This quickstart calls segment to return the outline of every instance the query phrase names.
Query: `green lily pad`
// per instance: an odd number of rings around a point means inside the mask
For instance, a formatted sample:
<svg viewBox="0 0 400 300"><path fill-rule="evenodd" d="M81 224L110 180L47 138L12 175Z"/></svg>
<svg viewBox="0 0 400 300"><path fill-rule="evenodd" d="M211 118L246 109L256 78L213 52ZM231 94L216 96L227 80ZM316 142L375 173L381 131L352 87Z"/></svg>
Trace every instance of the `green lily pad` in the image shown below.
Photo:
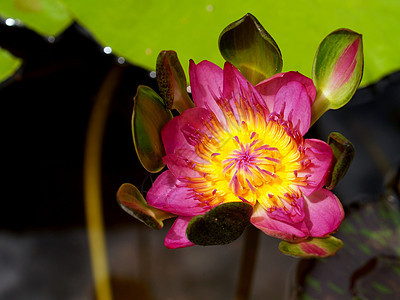
<svg viewBox="0 0 400 300"><path fill-rule="evenodd" d="M281 241L279 245L279 250L283 253L288 255L306 258L325 257L332 256L343 246L343 242L339 239L332 236L328 236L323 238L310 238L304 241L293 243L285 241Z"/></svg>
<svg viewBox="0 0 400 300"><path fill-rule="evenodd" d="M268 33L254 16L247 13L244 17L232 23L223 30L219 38L219 46L222 56L229 62L236 66L250 82L254 85L277 73L281 72L283 63L281 53L278 46L272 37Z"/></svg>
<svg viewBox="0 0 400 300"><path fill-rule="evenodd" d="M334 157L332 169L330 176L326 184L326 188L330 190L334 188L338 183L346 174L354 157L355 153L355 149L351 142L347 139L341 134L337 132L332 132L328 138L328 143L332 149Z"/></svg>
<svg viewBox="0 0 400 300"><path fill-rule="evenodd" d="M124 183L119 189L117 193L117 201L123 210L129 214L145 224L149 227L155 229L159 229L163 228L163 221L176 216L174 215L156 208L149 206L144 198L137 188L133 185L128 183Z"/></svg>
<svg viewBox="0 0 400 300"><path fill-rule="evenodd" d="M4 80L10 76L19 68L21 64L21 60L13 56L7 51L1 48L0 49L0 82Z"/></svg>
<svg viewBox="0 0 400 300"><path fill-rule="evenodd" d="M22 21L24 25L38 32L39 34L46 35L56 36L68 27L73 21L69 11L66 6L57 0L2 0L0 3L0 16L3 18L7 18L18 19Z"/></svg>
<svg viewBox="0 0 400 300"><path fill-rule="evenodd" d="M152 173L158 173L164 166L162 159L165 155L165 151L161 137L161 130L172 117L171 112L167 109L165 107L162 100L155 91L146 86L139 86L134 101L134 106L132 118L132 130L134 143L137 155L141 163L145 169Z"/></svg>
<svg viewBox="0 0 400 300"><path fill-rule="evenodd" d="M222 245L230 243L240 237L244 230L250 223L250 218L253 208L251 205L241 202L232 202L230 203L226 203L215 207L204 215L200 215L193 218L188 225L186 232L187 237L192 243L205 246L212 245Z"/></svg>
<svg viewBox="0 0 400 300"><path fill-rule="evenodd" d="M217 40L222 30L229 24L248 13L252 13L275 39L281 51L284 61L284 71L298 71L310 77L315 53L321 41L331 32L339 28L348 28L364 35L365 63L363 85L372 83L395 71L400 70L400 39L394 38L400 35L400 2L389 0L355 0L341 1L331 0L319 1L299 0L277 1L270 0L262 1L250 0L245 2L240 0L212 1L163 1L75 0L62 0L80 24L89 30L105 46L110 46L115 53L140 66L153 69L158 53L165 49L172 49L178 53L184 70L188 70L189 58L197 62L207 59L223 67L223 59L218 51Z"/></svg>
<svg viewBox="0 0 400 300"><path fill-rule="evenodd" d="M187 85L185 73L180 63L176 51L161 51L157 59L156 75L160 94L165 104L168 109L177 109L181 113L187 109L194 107L193 101L192 101L187 92Z"/></svg>

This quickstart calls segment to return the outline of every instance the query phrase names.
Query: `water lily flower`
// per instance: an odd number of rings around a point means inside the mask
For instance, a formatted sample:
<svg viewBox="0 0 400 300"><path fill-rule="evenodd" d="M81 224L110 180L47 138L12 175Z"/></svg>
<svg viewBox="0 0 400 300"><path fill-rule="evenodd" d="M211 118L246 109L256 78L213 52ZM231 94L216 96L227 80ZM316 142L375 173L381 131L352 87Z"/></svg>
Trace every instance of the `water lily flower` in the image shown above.
<svg viewBox="0 0 400 300"><path fill-rule="evenodd" d="M337 230L344 216L342 205L333 193L324 188L331 165L333 154L330 146L319 139L303 139L310 126L311 108L316 95L316 90L312 80L296 72L279 73L253 86L232 64L226 62L223 69L208 61L203 61L196 65L192 60L189 69L191 89L195 107L186 110L180 115L171 119L162 129L161 135L166 154L162 159L168 168L156 180L147 194L147 202L150 206L178 216L165 238L165 245L169 248L179 248L195 245L187 237L187 226L193 218L206 213L222 204L240 202L253 206L250 222L268 235L288 241L301 241L311 237L324 237Z"/></svg>

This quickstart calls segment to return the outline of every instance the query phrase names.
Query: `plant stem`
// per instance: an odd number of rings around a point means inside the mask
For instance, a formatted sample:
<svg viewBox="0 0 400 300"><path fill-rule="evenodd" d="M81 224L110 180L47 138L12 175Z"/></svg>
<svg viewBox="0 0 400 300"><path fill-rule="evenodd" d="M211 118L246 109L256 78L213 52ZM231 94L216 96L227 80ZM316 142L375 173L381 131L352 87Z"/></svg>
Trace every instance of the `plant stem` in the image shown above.
<svg viewBox="0 0 400 300"><path fill-rule="evenodd" d="M112 293L108 267L103 215L102 207L101 186L101 164L102 144L107 117L112 95L117 85L120 74L120 70L114 67L105 78L104 83L100 89L96 98L89 121L87 132L84 159L84 196L88 238L96 298L100 300L112 300Z"/></svg>
<svg viewBox="0 0 400 300"><path fill-rule="evenodd" d="M253 226L248 226L243 247L239 279L237 287L235 300L248 300L250 296L252 281L254 273L255 268L255 264L257 256L259 240L259 230Z"/></svg>

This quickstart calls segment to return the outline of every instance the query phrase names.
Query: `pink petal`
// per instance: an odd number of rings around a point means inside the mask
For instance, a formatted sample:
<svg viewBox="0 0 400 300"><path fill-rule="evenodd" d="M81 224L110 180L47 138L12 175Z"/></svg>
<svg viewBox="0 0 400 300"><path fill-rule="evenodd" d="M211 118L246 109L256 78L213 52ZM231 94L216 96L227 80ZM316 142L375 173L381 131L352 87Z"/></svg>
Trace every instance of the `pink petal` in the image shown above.
<svg viewBox="0 0 400 300"><path fill-rule="evenodd" d="M182 114L178 117L179 123L179 128L183 135L186 139L188 143L193 146L199 142L198 138L199 134L212 135L206 125L211 119L210 113L207 109L200 107L195 107L187 110ZM189 148L194 149L194 146Z"/></svg>
<svg viewBox="0 0 400 300"><path fill-rule="evenodd" d="M172 249L194 246L195 244L189 241L186 236L186 229L192 217L178 217L166 235L164 243L167 248Z"/></svg>
<svg viewBox="0 0 400 300"><path fill-rule="evenodd" d="M165 149L167 154L163 159L164 162L177 178L189 176L190 177L196 177L200 175L197 172L192 170L189 166L190 163L203 163L207 164L208 162L201 158L197 153L194 146L197 143L196 138L198 138L199 133L210 135L210 133L205 124L210 120L210 115L209 111L203 108L193 108L187 110L179 116L175 117L165 125L161 133Z"/></svg>
<svg viewBox="0 0 400 300"><path fill-rule="evenodd" d="M309 166L305 169L298 173L299 176L309 176L308 181L309 182L307 186L300 187L300 188L304 195L309 196L315 191L319 190L325 185L327 177L329 173L333 154L331 147L326 143L320 140L314 139L305 139L305 145L306 149L305 151L305 155L311 162Z"/></svg>
<svg viewBox="0 0 400 300"><path fill-rule="evenodd" d="M268 214L262 207L261 205L257 204L254 209L253 214L250 221L253 225L261 230L268 235L285 240L291 241L306 238L308 235L308 230L304 222L296 223L292 223L286 222L272 218Z"/></svg>
<svg viewBox="0 0 400 300"><path fill-rule="evenodd" d="M229 101L236 117L239 123L241 122L239 115L237 112L236 105L233 101L234 100L244 99L250 107L255 106L261 107L265 109L265 113L267 116L270 112L266 106L264 105L264 101L255 88L240 72L237 68L230 63L226 62L224 66L223 73L223 97Z"/></svg>
<svg viewBox="0 0 400 300"><path fill-rule="evenodd" d="M354 71L357 64L357 54L359 50L361 39L357 38L351 45L349 45L338 59L335 65L329 84L330 89L336 90L340 89L343 85L349 81L352 76Z"/></svg>
<svg viewBox="0 0 400 300"><path fill-rule="evenodd" d="M211 208L206 206L202 207L199 205L202 203L195 199L193 191L187 187L175 177L171 171L167 170L158 176L151 188L148 192L146 198L149 205L180 216L193 216L204 213Z"/></svg>
<svg viewBox="0 0 400 300"><path fill-rule="evenodd" d="M166 154L173 154L175 149L186 148L186 149L191 148L193 147L188 144L188 143L180 129L179 117L174 117L164 126L161 132L161 135Z"/></svg>
<svg viewBox="0 0 400 300"><path fill-rule="evenodd" d="M312 79L309 78L297 72L290 72L277 74L263 81L256 85L256 89L260 94L264 100L265 103L271 112L273 109L275 100L275 96L279 90L282 86L289 82L294 81L301 83L306 89L309 96L310 102L311 100L310 106L315 99L316 94L316 90L314 85Z"/></svg>
<svg viewBox="0 0 400 300"><path fill-rule="evenodd" d="M198 177L202 175L197 172L190 167L191 162L187 162L188 159L192 161L197 158L193 156L193 151L189 151L184 149L179 149L175 151L175 154L168 154L162 158L164 163L173 174L175 178Z"/></svg>
<svg viewBox="0 0 400 300"><path fill-rule="evenodd" d="M310 232L310 236L315 237L322 237L336 231L341 223L344 217L344 211L342 205L337 197L331 192L323 189L322 189L315 192L311 195L305 198L305 203L304 207L306 215L305 222Z"/></svg>
<svg viewBox="0 0 400 300"><path fill-rule="evenodd" d="M223 75L223 95L226 99L230 99L235 97L238 93L239 94L241 89L243 89L247 91L249 90L249 86L252 86L242 74L231 64L227 62L224 64Z"/></svg>
<svg viewBox="0 0 400 300"><path fill-rule="evenodd" d="M202 107L211 110L217 117L220 121L224 121L224 117L219 107L215 101L215 97L221 97L222 93L223 83L223 72L221 68L214 64L208 61L203 61L196 65L192 60L190 60L189 69L190 83L192 95L194 102L196 107Z"/></svg>
<svg viewBox="0 0 400 300"><path fill-rule="evenodd" d="M274 103L273 112L279 113L283 116L284 120L292 121L293 127L298 128L299 132L303 135L308 131L310 125L311 115L311 102L309 96L305 87L300 82L294 81L290 81L283 85L276 94Z"/></svg>
<svg viewBox="0 0 400 300"><path fill-rule="evenodd" d="M304 209L303 210L304 204L304 200L301 196L301 198L294 200L296 201L295 205L297 205L295 207L288 205L287 209L288 213L283 210L285 209L279 208L275 209L275 210L267 214L273 219L274 219L288 223L300 223L305 218Z"/></svg>

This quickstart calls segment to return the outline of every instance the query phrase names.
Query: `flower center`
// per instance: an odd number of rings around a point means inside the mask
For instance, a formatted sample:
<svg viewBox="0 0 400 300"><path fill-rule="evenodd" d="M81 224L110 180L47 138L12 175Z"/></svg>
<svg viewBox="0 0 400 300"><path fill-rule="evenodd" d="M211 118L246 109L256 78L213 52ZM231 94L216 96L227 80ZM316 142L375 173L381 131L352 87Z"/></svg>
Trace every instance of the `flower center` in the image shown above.
<svg viewBox="0 0 400 300"><path fill-rule="evenodd" d="M213 207L222 203L239 201L243 201L254 205L259 202L268 212L280 207L289 212L296 204L295 200L301 197L299 186L307 185L307 176L301 176L302 170L307 167L310 162L304 158L304 142L302 137L290 122L284 121L279 114L274 113L268 114L260 107L248 107L244 101L238 100L234 109L221 99L219 104L224 113L226 122L219 121L216 116L212 115L210 120L204 120L205 128L196 132L196 136L192 136L197 154L207 163L187 161L188 165L203 176L183 179L187 186L193 189L196 197L204 204Z"/></svg>

